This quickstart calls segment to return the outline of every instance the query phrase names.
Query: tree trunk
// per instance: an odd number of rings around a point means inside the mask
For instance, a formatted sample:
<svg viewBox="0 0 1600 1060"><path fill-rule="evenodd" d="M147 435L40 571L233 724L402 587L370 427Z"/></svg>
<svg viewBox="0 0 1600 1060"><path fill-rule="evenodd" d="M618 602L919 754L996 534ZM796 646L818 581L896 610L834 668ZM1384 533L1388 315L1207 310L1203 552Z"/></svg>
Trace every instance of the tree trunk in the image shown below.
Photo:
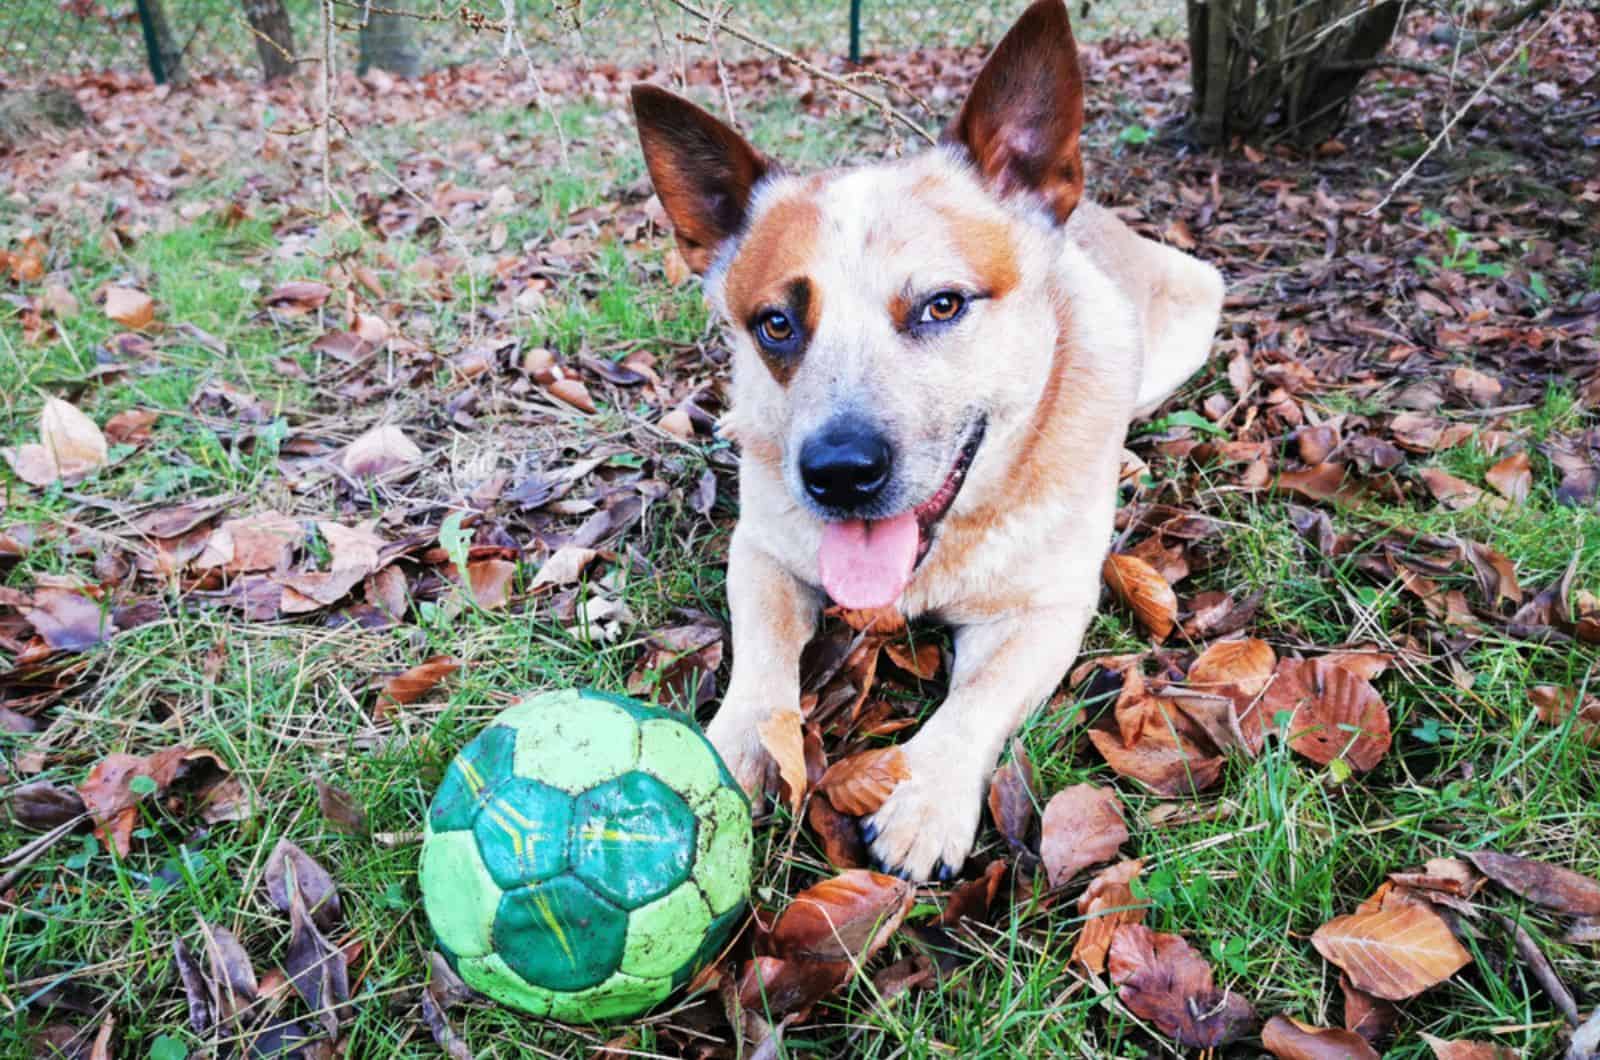
<svg viewBox="0 0 1600 1060"><path fill-rule="evenodd" d="M160 75L158 79L174 85L187 83L187 73L183 65L183 53L177 44L164 10L163 0L137 0L141 14L148 22L148 34L152 38L156 54L155 63L159 63ZM152 67L152 76L157 73Z"/></svg>
<svg viewBox="0 0 1600 1060"><path fill-rule="evenodd" d="M252 29L265 80L270 82L291 75L294 70L294 46L292 26L283 0L243 0L244 13Z"/></svg>
<svg viewBox="0 0 1600 1060"><path fill-rule="evenodd" d="M1335 133L1344 120L1367 63L1381 55L1391 39L1402 11L1400 0L1187 0L1192 90L1189 136L1202 143L1219 147L1235 136L1273 135L1317 144Z"/></svg>
<svg viewBox="0 0 1600 1060"><path fill-rule="evenodd" d="M402 77L411 78L421 74L421 57L415 36L415 19L402 15L370 10L363 13L365 20L360 32L360 50L358 74L362 75L374 67ZM402 0L391 0L383 5L395 11L406 6Z"/></svg>

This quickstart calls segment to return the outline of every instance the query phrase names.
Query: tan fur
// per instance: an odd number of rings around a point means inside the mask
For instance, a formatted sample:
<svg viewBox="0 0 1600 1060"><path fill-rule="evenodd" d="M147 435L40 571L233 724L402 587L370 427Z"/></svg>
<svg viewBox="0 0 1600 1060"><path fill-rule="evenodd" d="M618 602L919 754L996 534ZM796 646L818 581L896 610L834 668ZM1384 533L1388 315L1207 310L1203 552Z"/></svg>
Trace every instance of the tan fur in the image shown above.
<svg viewBox="0 0 1600 1060"><path fill-rule="evenodd" d="M796 464L800 444L840 409L867 409L897 454L885 510L901 513L931 497L945 479L970 426L981 412L988 431L958 493L898 603L907 616L932 615L955 626L956 660L947 700L904 748L912 773L871 818L873 856L885 866L918 878L959 866L971 847L989 773L1026 713L1049 696L1069 667L1099 598L1101 565L1111 538L1120 450L1131 418L1159 404L1205 360L1220 309L1222 284L1214 268L1136 236L1111 212L1079 198L1076 124L1049 116L1046 183L1035 196L1014 187L1039 167L1016 167L1017 122L1027 119L1029 101L987 66L969 106L962 113L982 143L812 177L770 176L754 187L743 238L724 247L705 277L708 296L727 322L734 352L728 429L742 447L740 506L728 573L734 656L731 686L708 732L741 783L754 792L771 770L756 729L770 712L799 706L798 662L823 601L817 553L825 524L802 489ZM1028 9L1024 47L1008 36L992 61L1044 64L1020 83L1071 101L1077 65L1048 50L1072 47L1064 9L1051 0ZM817 305L804 354L774 370L746 327L749 314L797 277L807 282ZM932 292L951 289L976 293L960 322L931 334L912 334L905 321Z"/></svg>

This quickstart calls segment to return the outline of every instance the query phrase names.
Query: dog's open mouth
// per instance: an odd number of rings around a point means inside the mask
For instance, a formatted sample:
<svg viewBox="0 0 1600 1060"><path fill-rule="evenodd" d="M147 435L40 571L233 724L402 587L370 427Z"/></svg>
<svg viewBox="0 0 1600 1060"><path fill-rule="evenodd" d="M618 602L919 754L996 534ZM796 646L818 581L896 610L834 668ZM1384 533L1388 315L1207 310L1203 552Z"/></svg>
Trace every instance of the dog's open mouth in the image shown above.
<svg viewBox="0 0 1600 1060"><path fill-rule="evenodd" d="M819 551L819 568L825 590L834 602L851 609L868 609L891 606L899 599L915 570L931 549L937 527L953 505L983 440L987 421L980 415L969 428L943 482L927 500L902 513L882 520L848 519L826 523Z"/></svg>

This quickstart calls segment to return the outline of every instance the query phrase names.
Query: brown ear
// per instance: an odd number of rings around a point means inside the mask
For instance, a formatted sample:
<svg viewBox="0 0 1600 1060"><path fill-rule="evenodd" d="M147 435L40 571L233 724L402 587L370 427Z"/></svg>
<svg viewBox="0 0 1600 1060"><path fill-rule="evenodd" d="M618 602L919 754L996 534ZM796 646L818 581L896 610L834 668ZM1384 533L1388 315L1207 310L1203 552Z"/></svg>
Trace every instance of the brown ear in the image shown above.
<svg viewBox="0 0 1600 1060"><path fill-rule="evenodd" d="M1064 0L1038 0L1027 9L995 49L980 72L958 117L943 133L943 142L963 145L990 186L1001 196L1024 190L1040 195L1059 223L1067 220L1082 194L1083 174L1078 140L1084 123L1083 87L1076 46Z"/></svg>
<svg viewBox="0 0 1600 1060"><path fill-rule="evenodd" d="M680 251L694 273L703 274L713 263L718 247L742 229L753 186L772 169L772 164L732 129L689 101L652 85L638 84L631 89L632 103L644 156L653 185L673 226Z"/></svg>

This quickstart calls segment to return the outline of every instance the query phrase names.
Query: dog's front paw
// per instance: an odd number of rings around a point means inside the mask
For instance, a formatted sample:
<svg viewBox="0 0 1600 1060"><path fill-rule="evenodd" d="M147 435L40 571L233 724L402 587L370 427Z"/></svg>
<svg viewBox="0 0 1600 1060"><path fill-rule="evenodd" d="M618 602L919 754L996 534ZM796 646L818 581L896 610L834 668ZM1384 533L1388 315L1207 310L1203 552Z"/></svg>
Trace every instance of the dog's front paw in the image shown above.
<svg viewBox="0 0 1600 1060"><path fill-rule="evenodd" d="M706 729L706 734L734 778L758 810L775 773L775 763L761 742L757 724L748 721L726 710L719 712Z"/></svg>
<svg viewBox="0 0 1600 1060"><path fill-rule="evenodd" d="M912 775L894 788L881 807L862 821L862 833L869 846L874 865L884 871L916 881L950 881L960 869L974 844L982 803L982 786L959 781L929 762L917 763L914 755L912 763Z"/></svg>

